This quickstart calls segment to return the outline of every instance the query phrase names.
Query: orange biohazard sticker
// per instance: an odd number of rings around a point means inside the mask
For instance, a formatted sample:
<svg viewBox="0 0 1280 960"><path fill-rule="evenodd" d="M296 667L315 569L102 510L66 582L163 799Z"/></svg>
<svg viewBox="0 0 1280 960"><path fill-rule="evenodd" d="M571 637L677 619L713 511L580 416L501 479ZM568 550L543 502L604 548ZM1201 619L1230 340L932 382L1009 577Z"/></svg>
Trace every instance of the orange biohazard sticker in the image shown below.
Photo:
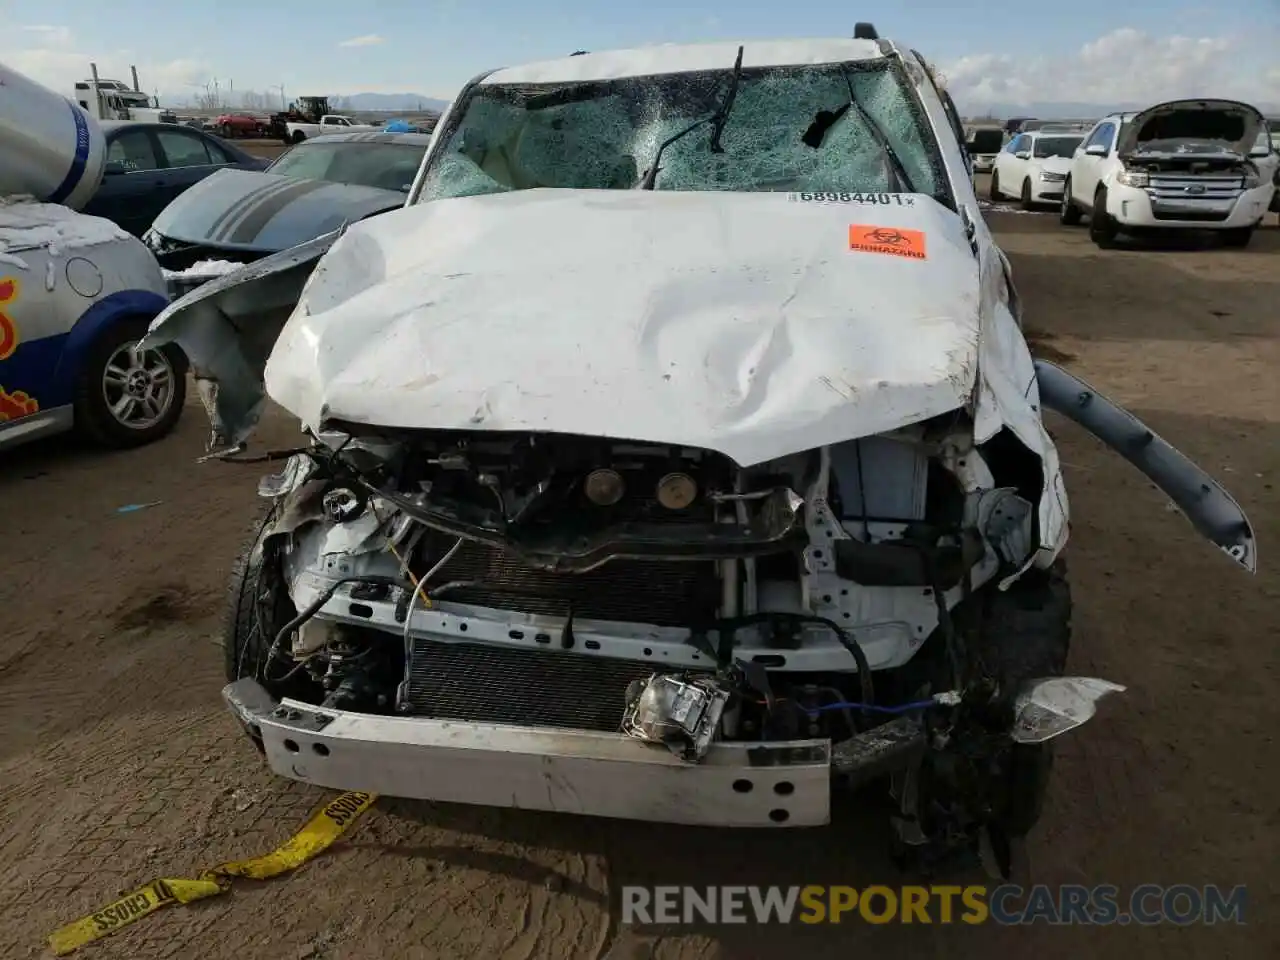
<svg viewBox="0 0 1280 960"><path fill-rule="evenodd" d="M4 307L17 301L20 290L18 279L11 277L0 278L0 360L8 359L16 351L19 339L16 324Z"/></svg>
<svg viewBox="0 0 1280 960"><path fill-rule="evenodd" d="M926 234L922 231L893 227L858 225L850 225L849 230L849 249L864 252L882 253L920 260L927 259L926 246Z"/></svg>
<svg viewBox="0 0 1280 960"><path fill-rule="evenodd" d="M39 403L23 391L16 391L11 394L0 387L0 423L16 420L35 414L39 411Z"/></svg>

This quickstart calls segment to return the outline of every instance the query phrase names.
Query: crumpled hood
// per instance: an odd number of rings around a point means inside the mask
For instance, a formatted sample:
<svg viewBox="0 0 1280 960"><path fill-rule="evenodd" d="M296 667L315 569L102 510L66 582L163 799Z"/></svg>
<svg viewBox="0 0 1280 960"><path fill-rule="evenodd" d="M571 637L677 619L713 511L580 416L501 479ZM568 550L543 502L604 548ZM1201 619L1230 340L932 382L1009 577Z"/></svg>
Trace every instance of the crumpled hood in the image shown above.
<svg viewBox="0 0 1280 960"><path fill-rule="evenodd" d="M225 168L198 182L171 202L154 221L153 228L164 237L192 244L232 250L276 252L340 228L344 224L405 204L405 194L395 191Z"/></svg>
<svg viewBox="0 0 1280 960"><path fill-rule="evenodd" d="M1117 145L1117 154L1123 158L1145 150L1167 152L1180 141L1185 141L1187 146L1212 144L1216 148L1247 156L1256 141L1265 123L1264 118L1255 107L1241 102L1226 100L1179 100L1159 104L1140 113L1130 122L1123 126Z"/></svg>
<svg viewBox="0 0 1280 960"><path fill-rule="evenodd" d="M746 465L841 440L889 430L958 408L969 401L975 383L979 312L978 269L959 218L927 196L842 195L848 202L812 202L809 195L533 190L501 195L437 201L388 214L349 228L318 265L268 360L264 377L268 395L313 428L330 419L402 428L561 432L668 443L716 450Z"/></svg>

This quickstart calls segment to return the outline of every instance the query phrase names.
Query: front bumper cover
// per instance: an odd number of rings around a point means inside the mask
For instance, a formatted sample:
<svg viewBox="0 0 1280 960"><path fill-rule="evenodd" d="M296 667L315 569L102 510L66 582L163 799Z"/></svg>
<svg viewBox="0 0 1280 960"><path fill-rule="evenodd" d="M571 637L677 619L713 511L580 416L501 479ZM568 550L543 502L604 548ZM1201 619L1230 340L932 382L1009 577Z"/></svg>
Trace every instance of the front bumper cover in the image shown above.
<svg viewBox="0 0 1280 960"><path fill-rule="evenodd" d="M863 780L907 763L923 748L923 738L911 720L894 721L834 747L826 740L756 743L715 743L700 764L689 764L665 751L618 734L420 718L386 717L320 708L289 700L276 702L256 680L245 678L227 685L222 693L233 713L263 748L269 767L278 775L328 788L357 789L398 797L691 825L734 827L817 827L829 823L832 775Z"/></svg>

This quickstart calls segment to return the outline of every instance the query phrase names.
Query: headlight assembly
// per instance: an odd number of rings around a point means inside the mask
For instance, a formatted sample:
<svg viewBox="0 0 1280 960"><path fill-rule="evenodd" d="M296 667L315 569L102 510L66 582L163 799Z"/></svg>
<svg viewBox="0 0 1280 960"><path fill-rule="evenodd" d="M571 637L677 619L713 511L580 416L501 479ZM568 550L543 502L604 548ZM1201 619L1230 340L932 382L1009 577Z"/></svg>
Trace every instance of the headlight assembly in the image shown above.
<svg viewBox="0 0 1280 960"><path fill-rule="evenodd" d="M1124 170L1117 175L1117 182L1123 185L1138 188L1146 188L1149 184L1149 175L1144 171L1138 171Z"/></svg>

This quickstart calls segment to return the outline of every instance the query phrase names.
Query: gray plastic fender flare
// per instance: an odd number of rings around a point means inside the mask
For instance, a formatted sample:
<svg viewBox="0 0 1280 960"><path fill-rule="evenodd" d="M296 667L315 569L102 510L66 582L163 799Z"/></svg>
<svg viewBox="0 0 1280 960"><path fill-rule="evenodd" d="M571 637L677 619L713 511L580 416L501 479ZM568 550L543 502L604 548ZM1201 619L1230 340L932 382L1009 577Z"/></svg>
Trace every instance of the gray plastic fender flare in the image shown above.
<svg viewBox="0 0 1280 960"><path fill-rule="evenodd" d="M1242 509L1225 489L1199 467L1129 412L1108 399L1088 384L1053 363L1037 359L1034 364L1042 407L1057 412L1080 426L1118 453L1162 490L1189 520L1196 530L1249 572L1256 572L1256 542L1253 529Z"/></svg>

